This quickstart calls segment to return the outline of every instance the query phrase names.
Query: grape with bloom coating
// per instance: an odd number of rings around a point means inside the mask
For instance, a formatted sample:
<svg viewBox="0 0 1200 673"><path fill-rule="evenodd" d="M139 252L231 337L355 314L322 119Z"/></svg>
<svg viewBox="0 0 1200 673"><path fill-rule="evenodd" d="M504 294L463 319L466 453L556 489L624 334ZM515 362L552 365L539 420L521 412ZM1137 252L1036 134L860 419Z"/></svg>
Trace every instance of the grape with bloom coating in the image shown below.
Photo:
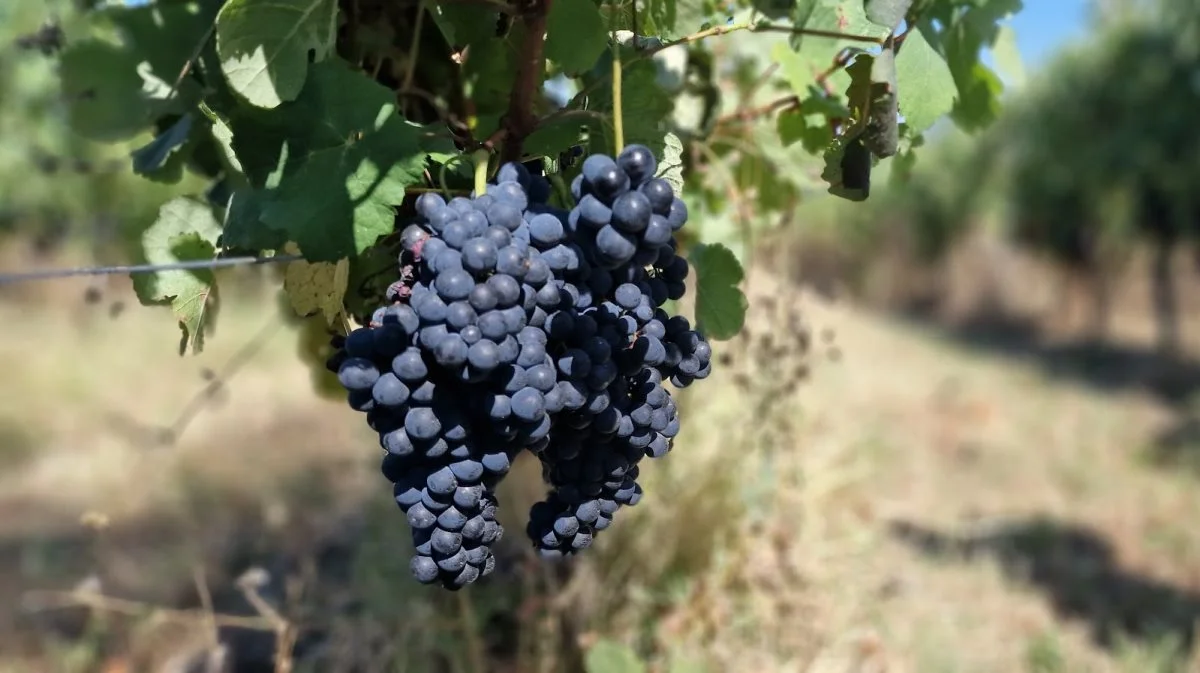
<svg viewBox="0 0 1200 673"><path fill-rule="evenodd" d="M409 567L416 581L456 590L494 572L498 564L491 548L503 535L495 490L521 452L535 454L551 492L531 510L526 533L542 557L558 558L585 550L623 507L637 504L643 491L637 482L641 459L667 455L680 428L678 409L667 385L685 386L711 373L712 348L684 317L667 315L662 305L683 295L689 266L676 252L675 232L687 221L687 209L667 181L654 176L659 163L647 147L632 144L617 157L589 155L571 188L577 202L567 211L550 204L549 181L520 164L504 164L485 194L449 200L429 192L416 199L416 219L400 233L399 279L388 287L387 304L374 312L369 325L346 336L331 363L352 407L365 413L384 453L381 468L412 530L414 556Z"/></svg>

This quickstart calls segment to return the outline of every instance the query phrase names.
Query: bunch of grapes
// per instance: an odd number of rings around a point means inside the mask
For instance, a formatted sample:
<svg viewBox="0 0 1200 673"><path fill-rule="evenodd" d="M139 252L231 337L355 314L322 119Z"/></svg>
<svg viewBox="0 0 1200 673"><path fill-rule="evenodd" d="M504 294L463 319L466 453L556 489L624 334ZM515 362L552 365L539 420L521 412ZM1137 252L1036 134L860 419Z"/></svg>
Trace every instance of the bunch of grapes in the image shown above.
<svg viewBox="0 0 1200 673"><path fill-rule="evenodd" d="M609 526L621 505L635 505L643 494L637 482L641 458L665 456L680 428L676 405L664 381L681 388L711 373L711 347L684 317L667 315L662 304L683 296L689 263L677 254L674 233L687 222L687 210L668 182L655 176L657 161L648 148L633 144L616 157L589 155L571 189L577 203L569 212L549 204L550 184L518 163L505 164L483 194L449 200L428 192L416 200L417 219L401 232L400 278L387 289L387 304L374 312L370 324L347 335L328 364L348 391L350 406L365 414L384 451L382 468L412 529L415 552L410 568L417 581L458 589L495 570L492 546L504 533L496 517L496 488L518 454L527 450L539 458L551 492L530 511L527 533L542 557L559 558L587 548L596 534Z"/></svg>

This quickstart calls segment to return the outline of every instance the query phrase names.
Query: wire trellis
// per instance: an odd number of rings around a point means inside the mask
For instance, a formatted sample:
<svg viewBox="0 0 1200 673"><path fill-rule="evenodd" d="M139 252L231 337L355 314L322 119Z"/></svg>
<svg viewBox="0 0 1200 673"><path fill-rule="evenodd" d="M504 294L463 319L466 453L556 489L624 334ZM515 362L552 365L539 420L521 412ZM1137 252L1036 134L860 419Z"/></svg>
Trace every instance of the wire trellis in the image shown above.
<svg viewBox="0 0 1200 673"><path fill-rule="evenodd" d="M237 266L293 262L303 260L302 255L277 255L273 256L249 256L220 258L208 260L193 260L162 264L123 265L34 270L22 272L0 272L0 286L39 281L77 277L87 277L124 274L142 274L172 271L207 270Z"/></svg>

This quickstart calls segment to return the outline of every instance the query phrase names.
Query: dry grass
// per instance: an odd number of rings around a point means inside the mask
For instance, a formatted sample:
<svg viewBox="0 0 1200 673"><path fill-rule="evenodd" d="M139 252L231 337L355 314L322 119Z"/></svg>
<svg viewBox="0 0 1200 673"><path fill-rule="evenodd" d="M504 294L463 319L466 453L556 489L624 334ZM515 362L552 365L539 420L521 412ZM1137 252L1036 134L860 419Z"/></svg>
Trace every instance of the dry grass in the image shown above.
<svg viewBox="0 0 1200 673"><path fill-rule="evenodd" d="M644 469L646 495L567 573L527 561L521 519L538 493L537 465L523 462L501 490L508 532L497 577L456 597L430 593L407 578L407 529L376 470L372 436L356 413L316 397L295 357L296 334L282 329L172 446L151 441L204 384L202 368L217 369L272 318L270 298L253 294L227 305L223 323L204 356L179 360L176 329L165 313L132 307L111 321L104 306L85 308L73 283L40 289L38 305L0 298L0 365L4 374L0 431L0 606L0 640L25 644L0 661L0 671L172 671L168 659L212 647L208 602L194 584L197 566L218 613L254 614L235 582L249 568L260 568L258 592L290 622L306 627L296 645L295 670L434 671L526 671L577 671L582 651L603 637L629 644L658 671L863 673L872 672L1143 672L1200 670L1196 654L1171 652L1171 634L1182 638L1186 617L1200 615L1200 492L1191 474L1158 470L1143 460L1153 436L1175 420L1176 410L1146 393L1101 391L1048 376L1042 369L950 343L928 328L897 325L847 306L831 305L757 273L750 281L754 309L746 339L718 349L727 360L712 378L684 395L685 428L671 456ZM69 589L93 574L106 594L187 611L184 621L80 611L28 613L30 589ZM236 654L271 646L269 631L221 630ZM796 310L816 330L808 343L795 322ZM1143 632L1157 621L1167 634Z"/></svg>

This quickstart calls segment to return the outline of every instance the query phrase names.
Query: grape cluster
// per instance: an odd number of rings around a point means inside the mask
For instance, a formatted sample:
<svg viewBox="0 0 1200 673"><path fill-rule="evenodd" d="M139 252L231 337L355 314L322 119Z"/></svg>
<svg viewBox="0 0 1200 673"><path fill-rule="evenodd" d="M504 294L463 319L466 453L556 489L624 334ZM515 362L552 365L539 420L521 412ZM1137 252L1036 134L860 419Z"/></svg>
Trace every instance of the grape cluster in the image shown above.
<svg viewBox="0 0 1200 673"><path fill-rule="evenodd" d="M416 199L417 220L401 231L400 278L387 290L387 304L375 311L369 325L347 334L329 364L349 393L349 405L365 414L384 451L382 470L412 528L415 551L410 570L418 581L458 589L495 570L492 546L504 533L496 517L496 487L518 454L526 450L539 457L551 493L531 510L527 533L543 557L558 558L586 548L622 505L635 505L643 494L637 482L641 458L665 456L680 428L677 407L664 381L681 388L711 372L711 347L684 317L667 315L661 305L682 296L690 266L676 251L675 232L686 223L688 211L669 183L655 176L657 161L648 148L634 144L615 157L589 155L571 188L577 204L569 211L550 205L551 184L517 163L505 164L483 194L449 200L428 192Z"/></svg>

